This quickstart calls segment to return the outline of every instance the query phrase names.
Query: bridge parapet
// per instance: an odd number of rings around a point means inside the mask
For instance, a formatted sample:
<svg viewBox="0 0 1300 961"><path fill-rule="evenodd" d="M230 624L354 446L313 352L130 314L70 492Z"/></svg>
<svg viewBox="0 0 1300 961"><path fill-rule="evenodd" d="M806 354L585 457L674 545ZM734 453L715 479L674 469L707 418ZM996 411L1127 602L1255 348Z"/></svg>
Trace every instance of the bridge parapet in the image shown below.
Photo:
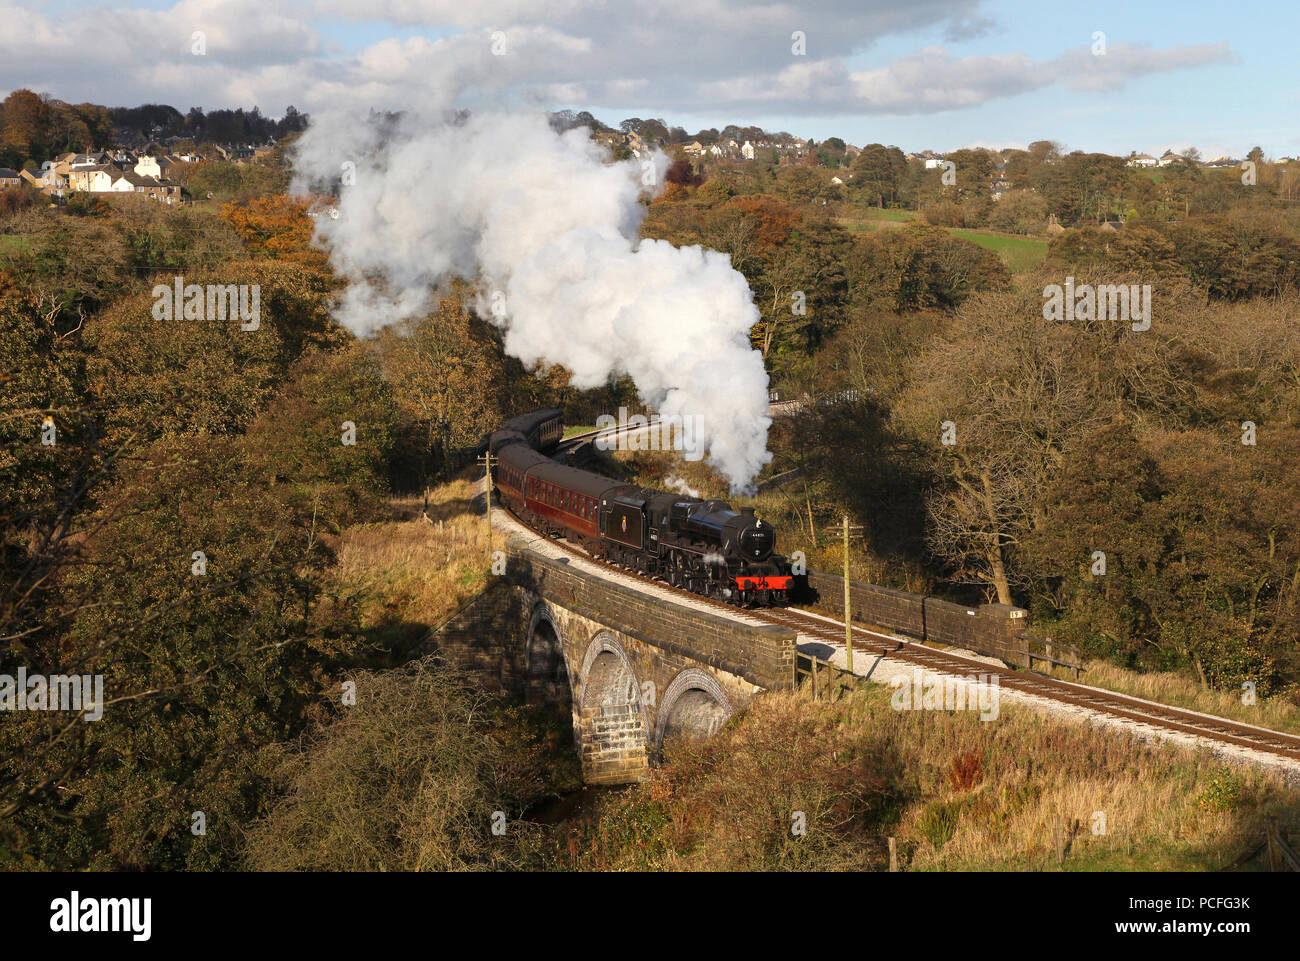
<svg viewBox="0 0 1300 961"><path fill-rule="evenodd" d="M563 560L543 556L531 550L523 539L511 538L507 546L507 580L662 650L731 674L763 689L790 689L794 687L795 637L792 631L777 626L750 624L674 602L669 599L582 573Z"/></svg>

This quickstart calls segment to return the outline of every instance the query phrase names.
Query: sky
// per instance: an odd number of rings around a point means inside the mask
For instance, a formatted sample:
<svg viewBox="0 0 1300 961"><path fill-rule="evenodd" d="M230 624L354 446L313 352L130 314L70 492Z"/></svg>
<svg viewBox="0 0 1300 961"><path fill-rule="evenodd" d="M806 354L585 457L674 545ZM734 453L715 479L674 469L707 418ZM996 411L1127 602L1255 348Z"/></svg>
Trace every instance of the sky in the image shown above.
<svg viewBox="0 0 1300 961"><path fill-rule="evenodd" d="M909 150L1017 146L1048 138L1073 149L1123 154L1195 147L1206 157L1241 156L1258 144L1270 158L1300 154L1300 75L1294 68L1295 0L1261 0L1240 6L1202 0L1100 0L1087 4L1024 0L829 0L813 3L752 3L739 0L202 0L84 3L67 0L0 0L0 92L25 87L69 101L122 105L165 102L179 109L254 106L276 117L291 103L301 110L507 105L588 110L611 125L627 117L656 117L691 131L735 122L820 140L834 135L856 145L879 141Z"/></svg>

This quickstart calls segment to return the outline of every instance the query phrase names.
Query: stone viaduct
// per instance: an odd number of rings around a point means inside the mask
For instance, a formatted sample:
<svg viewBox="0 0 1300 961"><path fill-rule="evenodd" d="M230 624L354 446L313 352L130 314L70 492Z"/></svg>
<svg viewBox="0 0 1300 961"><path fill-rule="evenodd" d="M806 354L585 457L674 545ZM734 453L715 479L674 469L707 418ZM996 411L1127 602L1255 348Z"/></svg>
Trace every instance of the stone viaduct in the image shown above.
<svg viewBox="0 0 1300 961"><path fill-rule="evenodd" d="M640 779L671 737L707 738L762 690L794 688L796 633L784 628L754 624L712 613L700 605L647 588L632 587L576 569L570 558L548 556L514 535L507 543L506 573L432 634L430 646L452 665L475 675L485 687L533 704L565 705L570 709L585 782L593 784L626 783Z"/></svg>

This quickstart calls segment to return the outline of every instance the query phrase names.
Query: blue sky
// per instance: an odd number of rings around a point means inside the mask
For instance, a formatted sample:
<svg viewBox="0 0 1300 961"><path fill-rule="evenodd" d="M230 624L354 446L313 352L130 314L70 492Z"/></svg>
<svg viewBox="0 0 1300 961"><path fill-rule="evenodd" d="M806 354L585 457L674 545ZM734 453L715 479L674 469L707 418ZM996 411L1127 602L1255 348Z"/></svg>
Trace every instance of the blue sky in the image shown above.
<svg viewBox="0 0 1300 961"><path fill-rule="evenodd" d="M1234 6L1205 2L1059 4L1012 0L830 0L816 4L699 0L616 3L596 0L372 0L363 6L348 0L154 0L100 4L0 0L0 89L30 86L66 99L116 103L167 102L180 108L257 105L276 115L290 102L307 111L347 98L358 105L403 106L403 100L472 102L483 86L553 107L588 109L611 124L627 116L656 116L691 130L730 123L755 124L818 139L835 135L855 144L879 141L911 149L1013 144L1053 138L1071 149L1152 152L1196 146L1206 155L1241 155L1257 143L1272 157L1300 154L1300 80L1295 69L1296 5L1276 0ZM1109 51L1103 73L1079 86L1094 31L1104 31ZM515 58L484 58L487 37L497 29L508 32ZM204 59L185 56L190 29L205 28L212 48ZM788 49L791 28L807 31L807 57L792 58ZM917 57L940 58L918 73Z"/></svg>

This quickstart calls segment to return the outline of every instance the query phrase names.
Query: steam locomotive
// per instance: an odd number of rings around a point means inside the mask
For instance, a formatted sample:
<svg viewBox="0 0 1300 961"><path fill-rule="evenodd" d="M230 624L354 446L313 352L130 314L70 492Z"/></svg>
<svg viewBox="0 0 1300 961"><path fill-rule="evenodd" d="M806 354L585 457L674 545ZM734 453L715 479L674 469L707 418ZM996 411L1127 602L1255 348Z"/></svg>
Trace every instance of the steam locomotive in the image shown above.
<svg viewBox="0 0 1300 961"><path fill-rule="evenodd" d="M747 507L737 512L722 500L696 498L630 485L559 463L546 454L563 438L562 412L555 408L545 408L513 418L484 440L494 459L494 483L502 501L536 530L563 537L614 563L700 594L746 606L773 606L786 604L793 580L785 558L775 553L775 531Z"/></svg>

